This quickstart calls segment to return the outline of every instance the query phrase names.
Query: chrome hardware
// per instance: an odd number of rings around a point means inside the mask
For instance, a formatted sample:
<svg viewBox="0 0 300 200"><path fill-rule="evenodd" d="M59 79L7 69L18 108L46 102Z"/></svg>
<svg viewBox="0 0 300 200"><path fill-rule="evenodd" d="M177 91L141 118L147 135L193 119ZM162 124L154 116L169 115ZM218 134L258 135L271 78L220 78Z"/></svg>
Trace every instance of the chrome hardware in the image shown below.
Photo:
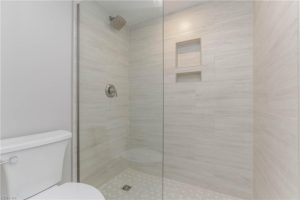
<svg viewBox="0 0 300 200"><path fill-rule="evenodd" d="M8 160L4 160L2 161L1 159L0 164L0 165L9 164L16 164L18 160L18 157L17 156L13 156L7 159Z"/></svg>
<svg viewBox="0 0 300 200"><path fill-rule="evenodd" d="M124 185L122 188L122 190L127 191L128 191L133 187L129 185Z"/></svg>
<svg viewBox="0 0 300 200"><path fill-rule="evenodd" d="M106 96L110 98L118 96L117 95L117 91L115 86L111 84L108 84L105 89L105 92Z"/></svg>

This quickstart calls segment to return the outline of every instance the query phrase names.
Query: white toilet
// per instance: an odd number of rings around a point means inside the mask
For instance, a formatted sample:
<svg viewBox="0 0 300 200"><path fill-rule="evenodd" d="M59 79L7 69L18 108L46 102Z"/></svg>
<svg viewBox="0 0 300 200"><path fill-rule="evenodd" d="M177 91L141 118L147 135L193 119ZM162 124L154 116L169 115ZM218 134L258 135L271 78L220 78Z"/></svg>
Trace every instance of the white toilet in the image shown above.
<svg viewBox="0 0 300 200"><path fill-rule="evenodd" d="M58 185L61 180L65 152L68 143L71 137L71 133L67 131L58 130L60 131L55 131L32 135L20 137L1 140L0 151L0 163L3 171L1 179L6 187L2 189L1 199L28 200L89 200L105 200L105 199L99 190L89 185L81 183L65 183L61 185Z"/></svg>

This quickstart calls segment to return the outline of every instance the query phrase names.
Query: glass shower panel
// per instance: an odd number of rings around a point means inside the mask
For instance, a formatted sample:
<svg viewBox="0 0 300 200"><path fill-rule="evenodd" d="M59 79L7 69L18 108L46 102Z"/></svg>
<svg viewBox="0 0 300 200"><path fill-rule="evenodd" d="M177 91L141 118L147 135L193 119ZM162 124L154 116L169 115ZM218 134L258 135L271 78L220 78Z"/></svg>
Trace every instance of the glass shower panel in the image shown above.
<svg viewBox="0 0 300 200"><path fill-rule="evenodd" d="M78 171L80 182L91 184L99 189L107 200L128 199L135 200L147 199L152 200L162 199L163 117L163 16L162 3L158 1L88 1L78 3L78 48L79 56L78 75L79 117L78 140L79 164Z"/></svg>
<svg viewBox="0 0 300 200"><path fill-rule="evenodd" d="M184 196L184 199L233 199L237 197L250 200L252 192L252 103L253 96L252 91L253 53L253 2L228 0L222 1L181 1L173 1L165 1L164 8L164 51L165 85L164 96L165 100L164 153L164 190L166 199L171 199L175 196Z"/></svg>

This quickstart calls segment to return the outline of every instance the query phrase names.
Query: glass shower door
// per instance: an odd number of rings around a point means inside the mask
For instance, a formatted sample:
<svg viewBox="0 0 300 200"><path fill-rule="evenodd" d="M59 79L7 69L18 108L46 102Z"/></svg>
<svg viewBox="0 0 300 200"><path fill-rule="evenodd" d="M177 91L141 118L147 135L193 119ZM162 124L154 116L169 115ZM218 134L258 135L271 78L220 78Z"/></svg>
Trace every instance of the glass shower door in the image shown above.
<svg viewBox="0 0 300 200"><path fill-rule="evenodd" d="M88 1L79 3L78 10L78 97L79 126L78 131L78 173L80 182L91 184L102 192L107 200L113 199L150 200L162 199L163 118L163 30L162 3L155 1Z"/></svg>

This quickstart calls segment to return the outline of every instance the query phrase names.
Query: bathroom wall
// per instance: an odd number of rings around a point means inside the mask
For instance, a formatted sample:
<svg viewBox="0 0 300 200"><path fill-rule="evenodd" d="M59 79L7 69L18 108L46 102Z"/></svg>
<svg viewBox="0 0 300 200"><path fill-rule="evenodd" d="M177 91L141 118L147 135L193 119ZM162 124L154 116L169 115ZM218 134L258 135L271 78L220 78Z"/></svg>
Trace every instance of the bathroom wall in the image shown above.
<svg viewBox="0 0 300 200"><path fill-rule="evenodd" d="M165 16L164 27L164 77L165 81L164 92L165 103L164 108L164 173L165 177L185 182L202 187L250 199L252 192L252 56L252 40L253 34L252 25L252 2L209 2L169 15ZM130 133L128 149L150 150L140 154L149 159L156 157L154 151L160 152L161 145L160 126L160 92L159 87L161 79L159 71L161 50L160 31L161 25L159 20L155 19L133 26L130 32L130 49L131 55L129 71L130 89ZM176 43L201 37L202 45L202 80L198 82L176 83L175 73ZM159 162L143 164L136 162L129 162L131 167L149 173L159 175ZM167 1L165 7L169 6Z"/></svg>
<svg viewBox="0 0 300 200"><path fill-rule="evenodd" d="M79 97L79 106L80 122L79 126L80 134L80 175L81 181L95 186L99 186L106 181L120 172L128 166L124 156L129 130L129 89L128 84L129 46L129 32L126 27L119 31L110 26L109 18L110 14L105 11L97 2L80 2L79 19L79 80L80 86ZM114 84L117 88L118 98L108 98L105 94L105 88L108 83Z"/></svg>
<svg viewBox="0 0 300 200"><path fill-rule="evenodd" d="M254 138L254 198L259 200L262 199L299 199L299 166L298 159L299 137L298 92L299 88L298 73L299 48L298 33L298 1L255 1L254 6L254 27L255 31L254 50Z"/></svg>
<svg viewBox="0 0 300 200"><path fill-rule="evenodd" d="M1 92L2 108L2 121L1 134L2 138L12 137L40 132L49 130L62 129L70 130L71 124L71 64L72 8L70 2L11 2L5 1L0 3L2 7L1 46L1 72L2 88Z"/></svg>
<svg viewBox="0 0 300 200"><path fill-rule="evenodd" d="M130 167L146 173L153 174L158 176L162 176L163 120L163 38L163 20L162 16L157 16L157 18L153 20L149 20L130 27L130 63L129 72L130 94L130 131L127 149ZM162 9L160 8L152 8L155 9Z"/></svg>
<svg viewBox="0 0 300 200"><path fill-rule="evenodd" d="M23 2L19 1L1 1L1 139L31 134L58 129L71 130L71 98L72 34L72 3L69 1L61 1L57 2L51 1L44 2L30 1ZM67 151L65 169L65 179L69 181L71 172L71 156Z"/></svg>
<svg viewBox="0 0 300 200"><path fill-rule="evenodd" d="M251 198L252 192L252 74L253 67L252 58L253 29L252 1L219 1L217 2L203 2L198 5L167 16L165 18L164 35L165 78L164 135L164 173L165 177L228 194L245 198ZM176 43L193 39L201 38L201 65L194 67L176 69ZM176 81L176 72L192 69L201 70L201 81L193 75ZM196 57L190 57L189 61ZM167 1L165 7L169 6Z"/></svg>

